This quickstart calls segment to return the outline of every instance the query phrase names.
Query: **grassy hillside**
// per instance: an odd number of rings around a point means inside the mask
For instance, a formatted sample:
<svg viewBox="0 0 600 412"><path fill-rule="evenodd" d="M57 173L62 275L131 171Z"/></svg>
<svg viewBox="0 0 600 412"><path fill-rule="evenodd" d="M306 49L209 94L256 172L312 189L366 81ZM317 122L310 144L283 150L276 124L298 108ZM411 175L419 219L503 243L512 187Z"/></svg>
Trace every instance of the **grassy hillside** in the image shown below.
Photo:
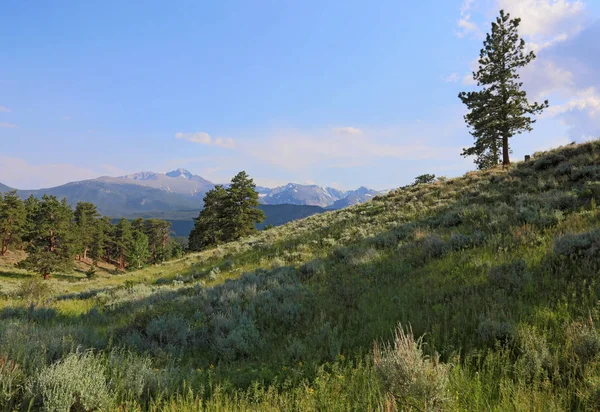
<svg viewBox="0 0 600 412"><path fill-rule="evenodd" d="M138 410L493 410L597 410L600 406L600 284L598 277L600 267L600 141L535 154L533 159L504 170L499 168L441 182L400 189L360 205L307 218L177 261L126 275L104 276L88 281L77 274L43 283L32 282L29 274L11 271L0 274L4 296L0 307L0 404L4 408L31 407Z"/></svg>

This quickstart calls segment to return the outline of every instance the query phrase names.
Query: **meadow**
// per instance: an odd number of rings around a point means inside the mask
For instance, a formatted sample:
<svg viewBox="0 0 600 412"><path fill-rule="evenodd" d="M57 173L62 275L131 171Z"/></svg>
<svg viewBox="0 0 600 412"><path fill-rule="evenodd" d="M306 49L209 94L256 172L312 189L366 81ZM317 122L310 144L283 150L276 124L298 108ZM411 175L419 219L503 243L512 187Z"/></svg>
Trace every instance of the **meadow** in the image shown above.
<svg viewBox="0 0 600 412"><path fill-rule="evenodd" d="M43 281L40 276L13 268L9 259L0 260L0 410L88 411L92 410L151 411L296 410L300 411L491 410L596 410L600 409L600 280L600 140L534 154L532 159L505 169L498 167L432 183L411 185L353 207L312 216L170 262L118 275L107 269L91 280L80 271Z"/></svg>

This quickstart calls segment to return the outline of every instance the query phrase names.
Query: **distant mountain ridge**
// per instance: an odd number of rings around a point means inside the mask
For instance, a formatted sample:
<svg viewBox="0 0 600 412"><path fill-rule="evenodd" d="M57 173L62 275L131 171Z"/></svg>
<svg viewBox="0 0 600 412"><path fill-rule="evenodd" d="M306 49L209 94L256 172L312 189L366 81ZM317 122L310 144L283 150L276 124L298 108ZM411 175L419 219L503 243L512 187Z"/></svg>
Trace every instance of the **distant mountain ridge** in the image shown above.
<svg viewBox="0 0 600 412"><path fill-rule="evenodd" d="M19 196L25 198L31 195L38 197L48 194L67 199L73 205L80 201L93 202L101 214L114 217L142 215L170 215L182 211L198 211L202 209L204 193L215 187L215 183L194 174L185 169L177 169L166 173L159 173L146 171L117 177L104 176L94 179L72 182L57 187L35 190L18 190ZM328 187L324 188L317 185L305 185L290 183L286 185L274 188L257 187L262 205L272 205L317 206L326 209L337 209L368 200L380 192L363 187L356 190L346 191ZM0 183L0 192L6 192L14 189Z"/></svg>

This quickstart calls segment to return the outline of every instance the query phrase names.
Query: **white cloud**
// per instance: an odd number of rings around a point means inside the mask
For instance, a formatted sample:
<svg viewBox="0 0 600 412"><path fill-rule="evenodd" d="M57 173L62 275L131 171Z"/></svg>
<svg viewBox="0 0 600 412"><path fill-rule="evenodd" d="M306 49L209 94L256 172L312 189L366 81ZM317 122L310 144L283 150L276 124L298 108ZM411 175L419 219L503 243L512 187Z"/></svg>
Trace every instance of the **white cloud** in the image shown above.
<svg viewBox="0 0 600 412"><path fill-rule="evenodd" d="M4 122L0 122L0 128L16 128L17 126L17 125L9 123Z"/></svg>
<svg viewBox="0 0 600 412"><path fill-rule="evenodd" d="M175 138L186 140L190 142L202 144L207 145L211 145L231 149L235 147L233 140L229 138L218 137L213 139L208 133L202 132L193 132L189 133L179 132L175 134Z"/></svg>
<svg viewBox="0 0 600 412"><path fill-rule="evenodd" d="M460 18L457 22L458 29L455 33L457 37L462 38L471 35L478 37L481 35L481 30L478 25L472 21L470 12L475 4L475 0L464 0L461 6L460 11Z"/></svg>
<svg viewBox="0 0 600 412"><path fill-rule="evenodd" d="M471 15L468 14L463 17L457 21L457 25L459 29L456 33L457 37L462 38L472 34L473 35L478 35L481 31L478 25L471 20Z"/></svg>
<svg viewBox="0 0 600 412"><path fill-rule="evenodd" d="M498 7L510 13L512 17L518 17L522 20L519 29L521 34L530 37L533 42L539 38L550 39L571 35L579 31L584 23L586 17L584 14L585 7L582 1L576 0L498 0Z"/></svg>
<svg viewBox="0 0 600 412"><path fill-rule="evenodd" d="M521 70L521 76L530 99L537 101L549 99L551 105L542 118L555 118L570 129L569 138L580 140L582 136L600 135L600 54L597 40L600 36L600 22L592 23L593 19L583 0L493 0L489 5L485 16L481 15L476 18L482 24L496 14L498 9L503 9L515 17L521 18L520 32L527 42L527 47L537 53L537 59ZM468 73L463 79L464 85L474 85L472 75ZM465 9L461 9L461 19L471 8L472 2ZM470 62L470 68L476 70L478 66L477 60Z"/></svg>
<svg viewBox="0 0 600 412"><path fill-rule="evenodd" d="M340 127L332 129L334 132L341 135L359 135L363 134L363 131L357 128L353 127Z"/></svg>
<svg viewBox="0 0 600 412"><path fill-rule="evenodd" d="M116 167L109 165L104 165L100 170L93 170L70 164L62 163L33 164L22 158L15 158L4 156L0 156L0 182L11 187L25 190L30 189L46 188L61 185L71 181L76 181L98 177L110 170L114 171Z"/></svg>
<svg viewBox="0 0 600 412"><path fill-rule="evenodd" d="M458 74L457 73L453 73L451 74L445 78L444 79L445 82L453 83L457 83L460 78Z"/></svg>
<svg viewBox="0 0 600 412"><path fill-rule="evenodd" d="M455 132L454 125L443 124L443 130L428 130L429 126L421 124L413 124L400 127L393 130L366 130L352 134L340 134L337 129L329 130L283 130L267 132L261 136L261 144L256 144L255 140L248 141L240 140L240 150L263 162L291 171L297 172L314 168L345 168L361 166L375 163L379 159L416 160L431 159L446 159L455 158L461 149L457 147L441 146L439 142L440 135L447 135ZM456 127L465 128L462 124Z"/></svg>
<svg viewBox="0 0 600 412"><path fill-rule="evenodd" d="M591 116L600 115L600 93L593 87L578 92L577 94L565 103L553 106L548 109L548 115L555 116L569 112L576 111L586 111Z"/></svg>
<svg viewBox="0 0 600 412"><path fill-rule="evenodd" d="M4 106L0 105L0 112L4 112L8 113L12 111L11 110Z"/></svg>

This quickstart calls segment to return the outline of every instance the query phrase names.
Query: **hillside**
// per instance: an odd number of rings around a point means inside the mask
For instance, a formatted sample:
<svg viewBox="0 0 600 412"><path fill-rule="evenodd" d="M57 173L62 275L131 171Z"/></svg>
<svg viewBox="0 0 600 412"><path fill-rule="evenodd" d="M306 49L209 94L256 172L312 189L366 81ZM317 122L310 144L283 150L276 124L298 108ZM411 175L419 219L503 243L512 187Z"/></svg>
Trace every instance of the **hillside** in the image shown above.
<svg viewBox="0 0 600 412"><path fill-rule="evenodd" d="M598 410L600 387L600 286L597 275L600 268L600 140L535 154L532 160L506 169L496 168L445 181L401 188L365 203L305 218L168 264L125 275L83 281L76 277L51 280L54 291L34 307L27 306L33 295L29 287L18 297L19 282L31 276L22 272L0 274L4 298L0 315L0 347L5 364L20 367L3 369L10 397L0 400L6 409L49 402L52 387L69 394L77 388L78 397L74 402L105 409L116 405L153 410L511 410ZM399 323L409 332L392 333Z"/></svg>

